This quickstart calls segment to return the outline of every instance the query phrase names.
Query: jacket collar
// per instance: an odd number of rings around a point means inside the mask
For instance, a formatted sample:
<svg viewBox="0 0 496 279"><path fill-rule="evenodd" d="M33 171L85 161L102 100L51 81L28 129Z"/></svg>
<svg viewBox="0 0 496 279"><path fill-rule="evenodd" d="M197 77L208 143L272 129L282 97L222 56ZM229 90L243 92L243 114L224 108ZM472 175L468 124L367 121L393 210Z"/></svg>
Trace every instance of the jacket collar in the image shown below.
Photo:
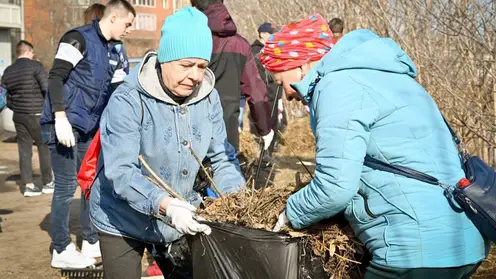
<svg viewBox="0 0 496 279"><path fill-rule="evenodd" d="M93 27L96 30L99 37L103 42L109 42L113 44L114 45L118 44L122 44L122 41L118 40L107 40L103 34L99 24L99 20L100 19L97 18L93 19L92 23L91 23Z"/></svg>

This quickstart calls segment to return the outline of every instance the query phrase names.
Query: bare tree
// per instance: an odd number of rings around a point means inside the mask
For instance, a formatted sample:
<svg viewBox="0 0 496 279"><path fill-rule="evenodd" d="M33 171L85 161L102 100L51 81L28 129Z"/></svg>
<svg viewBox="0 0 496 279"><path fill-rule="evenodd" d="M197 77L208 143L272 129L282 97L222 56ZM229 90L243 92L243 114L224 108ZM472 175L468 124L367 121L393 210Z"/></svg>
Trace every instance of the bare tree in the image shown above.
<svg viewBox="0 0 496 279"><path fill-rule="evenodd" d="M496 145L496 85L495 81L496 35L495 1L475 0L370 0L338 0L334 1L318 0L299 0L282 2L278 0L224 0L238 27L238 31L251 40L256 38L256 27L264 21L269 21L277 25L283 25L318 11L325 18L340 17L344 19L347 31L362 28L368 28L382 36L390 37L400 44L415 62L418 72L418 81L428 90L450 122L462 137L470 152L478 155L496 167L495 149Z"/></svg>
<svg viewBox="0 0 496 279"><path fill-rule="evenodd" d="M63 34L72 28L83 25L84 23L84 11L87 7L87 5L78 5L81 1L69 0L44 0L46 1L43 6L41 6L37 17L31 21L31 25L26 27L25 32L35 46L37 56L48 69L52 64L58 43ZM99 1L92 0L87 2L82 0L85 4L97 2Z"/></svg>

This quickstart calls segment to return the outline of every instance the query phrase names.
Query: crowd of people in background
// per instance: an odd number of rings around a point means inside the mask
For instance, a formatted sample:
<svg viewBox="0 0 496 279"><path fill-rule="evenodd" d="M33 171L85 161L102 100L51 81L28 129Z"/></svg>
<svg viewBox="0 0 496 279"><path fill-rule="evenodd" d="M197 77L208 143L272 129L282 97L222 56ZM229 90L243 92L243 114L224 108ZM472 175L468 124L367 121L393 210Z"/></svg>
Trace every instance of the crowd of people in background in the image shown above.
<svg viewBox="0 0 496 279"><path fill-rule="evenodd" d="M237 27L222 0L191 0L192 7L183 8L164 20L158 47L150 49L134 69L130 69L123 39L130 33L136 16L134 7L127 0L110 0L106 5L93 4L84 13L85 25L67 31L60 39L50 73L34 57L34 45L24 40L16 45L17 60L5 70L0 84L7 92L7 106L14 111L22 186L26 198L53 193L51 210L52 268L83 268L94 265L101 256L107 278L141 278L141 257L147 249L154 257L157 274L167 274L169 278L192 278L191 260L185 235L209 234L211 229L196 218L195 212L204 197L239 191L246 184L239 165L247 158L238 157L240 133L244 131L245 104L249 107L249 131L260 140L269 157L278 151L279 133L287 126L288 113L283 100L298 100L307 108L316 140L316 167L313 180L304 188L291 196L274 230L289 226L301 229L342 212L372 257L364 278L469 278L487 254L487 242L465 215L453 211L438 188L410 179L370 169L362 164L365 155L413 167L455 184L463 175L456 149L435 103L417 82L415 65L394 41L380 37L369 30L356 30L344 35L344 21L338 17L326 22L318 13L280 27L266 21L257 28L258 38L251 44L237 32ZM101 148L89 198L81 197L80 218L83 242L79 253L69 234L70 204L78 187L77 176L90 144ZM195 156L211 167L219 193L208 186L199 193L194 187L202 170ZM37 145L43 185L34 185L32 167L32 141ZM164 192L147 179L149 171L145 166L151 167L179 196Z"/></svg>

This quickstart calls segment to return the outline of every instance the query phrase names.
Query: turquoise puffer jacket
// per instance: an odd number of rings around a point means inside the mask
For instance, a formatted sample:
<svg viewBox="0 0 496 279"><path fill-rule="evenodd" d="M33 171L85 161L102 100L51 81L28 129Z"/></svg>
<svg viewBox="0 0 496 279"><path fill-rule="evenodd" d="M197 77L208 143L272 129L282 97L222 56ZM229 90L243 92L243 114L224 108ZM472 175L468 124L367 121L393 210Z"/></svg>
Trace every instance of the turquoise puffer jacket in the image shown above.
<svg viewBox="0 0 496 279"><path fill-rule="evenodd" d="M411 59L393 40L379 37L368 30L357 30L345 35L327 55L298 83L292 85L309 102L312 129L316 139L316 166L315 177L308 186L290 197L287 204L287 215L294 228L303 228L343 211L358 237L372 254L374 263L384 266L403 268L438 267L454 267L479 262L485 258L486 247L484 239L464 213L456 213L450 206L441 188L400 176L367 168L363 164L365 154L384 161L422 171L452 185L464 176L457 150L435 102L416 80L416 69ZM366 193L371 210L377 218L368 215L365 210L363 198L356 193L360 189Z"/></svg>

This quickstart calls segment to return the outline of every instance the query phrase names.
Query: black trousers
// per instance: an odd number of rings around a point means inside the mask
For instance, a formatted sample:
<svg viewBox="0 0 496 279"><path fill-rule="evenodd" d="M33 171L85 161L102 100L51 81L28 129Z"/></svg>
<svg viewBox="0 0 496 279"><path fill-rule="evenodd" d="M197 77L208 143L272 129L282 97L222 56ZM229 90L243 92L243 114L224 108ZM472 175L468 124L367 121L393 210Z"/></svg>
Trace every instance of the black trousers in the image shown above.
<svg viewBox="0 0 496 279"><path fill-rule="evenodd" d="M142 272L141 262L145 249L151 251L165 279L192 279L192 265L189 248L185 237L171 244L171 247L160 245L154 245L128 238L119 237L106 234L100 232L100 246L105 274L105 279L140 279Z"/></svg>
<svg viewBox="0 0 496 279"><path fill-rule="evenodd" d="M32 158L32 145L34 140L37 147L38 151L42 180L43 184L47 184L53 181L52 170L49 151L47 145L43 143L41 135L41 130L39 122L41 115L19 113L15 112L13 115L13 121L16 129L19 158L19 162L21 177L21 184L33 183Z"/></svg>
<svg viewBox="0 0 496 279"><path fill-rule="evenodd" d="M383 267L375 265L371 263L367 268L365 275L365 279L435 279L468 279L476 270L479 267L480 263L458 267L444 268L416 268L408 269Z"/></svg>

